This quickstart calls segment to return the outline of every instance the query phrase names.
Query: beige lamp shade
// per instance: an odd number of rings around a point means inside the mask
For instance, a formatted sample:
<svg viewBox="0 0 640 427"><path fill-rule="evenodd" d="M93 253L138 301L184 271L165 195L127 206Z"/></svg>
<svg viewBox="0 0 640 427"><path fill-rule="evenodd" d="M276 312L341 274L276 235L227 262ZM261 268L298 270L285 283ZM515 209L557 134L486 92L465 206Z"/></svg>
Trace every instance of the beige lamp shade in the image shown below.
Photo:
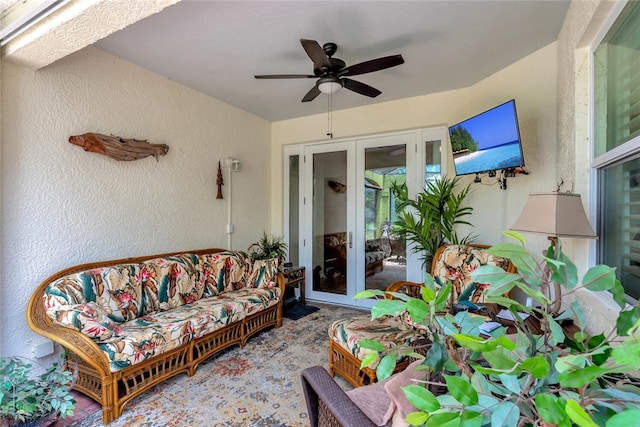
<svg viewBox="0 0 640 427"><path fill-rule="evenodd" d="M531 233L542 234L555 237L588 238L596 238L597 236L588 220L582 204L580 194L552 192L550 193L530 193L525 205L519 217L513 225L510 230Z"/></svg>

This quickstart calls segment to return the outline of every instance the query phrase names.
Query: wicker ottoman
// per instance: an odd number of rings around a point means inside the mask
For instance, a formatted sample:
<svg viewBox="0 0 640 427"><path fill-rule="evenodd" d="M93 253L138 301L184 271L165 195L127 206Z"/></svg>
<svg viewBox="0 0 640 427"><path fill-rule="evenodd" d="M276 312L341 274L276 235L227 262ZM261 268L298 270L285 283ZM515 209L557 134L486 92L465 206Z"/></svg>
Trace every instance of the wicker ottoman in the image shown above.
<svg viewBox="0 0 640 427"><path fill-rule="evenodd" d="M329 372L332 377L337 373L341 375L355 387L370 384L376 382L376 374L375 365L360 369L362 358L373 351L360 347L359 342L364 339L373 339L380 342L388 349L398 345L411 343L424 337L397 318L388 317L376 319L371 319L370 314L336 321L329 326ZM398 361L394 372L404 370L408 364L408 361Z"/></svg>

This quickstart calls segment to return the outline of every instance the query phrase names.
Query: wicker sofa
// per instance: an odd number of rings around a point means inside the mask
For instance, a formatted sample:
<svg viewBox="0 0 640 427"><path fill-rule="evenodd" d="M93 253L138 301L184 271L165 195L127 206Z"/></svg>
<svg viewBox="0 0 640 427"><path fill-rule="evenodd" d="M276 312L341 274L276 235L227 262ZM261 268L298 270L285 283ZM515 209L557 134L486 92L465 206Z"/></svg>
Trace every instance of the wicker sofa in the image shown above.
<svg viewBox="0 0 640 427"><path fill-rule="evenodd" d="M249 337L265 328L281 326L284 278L273 261L257 261L252 265L243 253L214 248L84 264L62 270L43 281L32 295L27 308L27 321L34 331L62 345L67 351L67 366L76 376L75 389L94 399L102 405L104 423L109 423L121 415L126 404L149 388L179 373L193 375L200 363L217 352L234 345L244 346Z"/></svg>

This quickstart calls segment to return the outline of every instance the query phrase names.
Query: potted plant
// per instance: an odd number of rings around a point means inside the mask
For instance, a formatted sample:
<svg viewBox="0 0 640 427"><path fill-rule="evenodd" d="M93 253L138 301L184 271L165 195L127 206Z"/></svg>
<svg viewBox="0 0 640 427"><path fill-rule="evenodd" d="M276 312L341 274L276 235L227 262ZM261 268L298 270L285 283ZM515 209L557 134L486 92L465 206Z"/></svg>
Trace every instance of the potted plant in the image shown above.
<svg viewBox="0 0 640 427"><path fill-rule="evenodd" d="M32 364L19 357L10 357L8 358L0 358L0 426L28 425L27 423L50 417L65 417L73 415L75 400L69 391L73 381L71 372L63 370L59 364L55 363L38 375L32 373Z"/></svg>
<svg viewBox="0 0 640 427"><path fill-rule="evenodd" d="M444 176L432 182L427 182L426 188L413 199L409 198L406 184L392 184L392 191L396 199L396 220L393 225L393 233L411 243L413 252L422 254L423 265L426 271L430 271L431 264L434 254L439 247L446 243L457 244L466 244L474 239L470 234L460 238L454 228L458 225L471 225L464 217L471 215L473 208L468 206L464 206L464 201L470 191L470 184L458 191L460 177L451 178Z"/></svg>
<svg viewBox="0 0 640 427"><path fill-rule="evenodd" d="M437 289L431 277L427 276L421 298L412 298L399 294L392 300L379 300L372 309L372 317L408 313L411 324L421 328L432 342L423 363L432 374L427 386L446 386L445 392L437 396L423 385L409 385L403 389L408 399L418 410L407 417L409 425L512 426L637 426L640 419L640 381L633 376L640 366L640 306L627 307L621 283L615 278L615 269L604 265L593 266L579 282L576 267L558 248L550 247L545 257L539 262L524 249L525 240L518 232L506 232L521 244L500 244L488 249L493 255L510 258L518 269L518 273L508 273L498 267L482 266L471 275L477 282L490 285L485 294L486 301L498 304L513 315L516 334L508 338L504 326L492 331L489 337L480 334L479 325L485 321L461 311L454 316L438 314L446 305L451 286L447 284ZM553 316L550 308L554 303L540 290L558 282L565 290L565 296L583 288L592 291L610 291L620 308L615 330L608 334L591 335L585 330L584 313L576 300L559 316ZM408 347L385 353L377 342L366 342L361 345L380 351L381 360L378 366L378 378L385 378L392 372L398 354L417 354ZM541 334L536 336L526 327L519 313L536 316L540 320ZM504 295L513 289L518 289L534 300L532 308ZM383 292L365 291L357 297L383 296ZM379 356L373 353L362 365L373 363Z"/></svg>
<svg viewBox="0 0 640 427"><path fill-rule="evenodd" d="M276 259L278 267L285 260L287 252L287 245L284 241L283 237L270 236L263 232L263 236L256 242L249 246L248 251L249 258L252 263L258 260L267 260Z"/></svg>

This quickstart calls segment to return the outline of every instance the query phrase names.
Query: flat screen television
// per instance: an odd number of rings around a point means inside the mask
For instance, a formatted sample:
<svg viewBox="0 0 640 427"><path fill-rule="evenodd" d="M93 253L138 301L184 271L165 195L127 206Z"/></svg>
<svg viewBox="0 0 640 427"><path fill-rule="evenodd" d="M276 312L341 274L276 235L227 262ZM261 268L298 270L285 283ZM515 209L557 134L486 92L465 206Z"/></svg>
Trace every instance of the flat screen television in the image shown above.
<svg viewBox="0 0 640 427"><path fill-rule="evenodd" d="M504 169L510 169L524 166L524 161L518 123L516 109L515 100L512 100L488 110L468 119L449 127L449 132L456 175L474 174Z"/></svg>

